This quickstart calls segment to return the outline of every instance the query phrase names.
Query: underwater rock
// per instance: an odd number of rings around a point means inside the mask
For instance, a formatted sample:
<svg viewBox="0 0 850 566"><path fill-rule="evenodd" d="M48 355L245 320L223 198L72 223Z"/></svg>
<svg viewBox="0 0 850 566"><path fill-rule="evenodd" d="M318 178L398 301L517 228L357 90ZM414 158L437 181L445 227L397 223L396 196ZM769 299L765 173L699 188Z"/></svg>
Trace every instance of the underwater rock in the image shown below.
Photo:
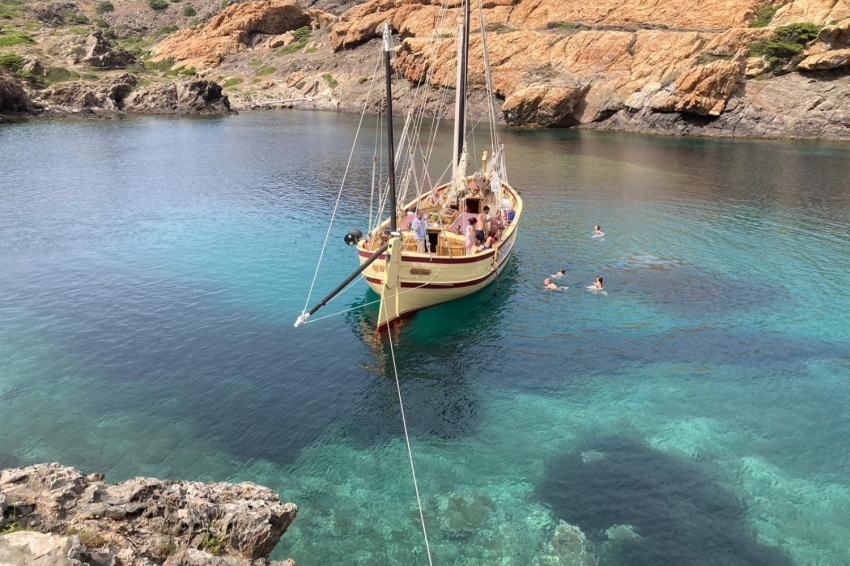
<svg viewBox="0 0 850 566"><path fill-rule="evenodd" d="M540 490L540 497L550 505L556 517L578 527L593 541L600 545L599 557L601 566L644 564L658 566L791 566L792 562L777 549L759 544L749 531L746 522L746 507L737 497L716 483L694 464L651 449L640 443L620 437L583 441L577 450L547 462L545 478ZM605 454L606 458L587 465L581 455L591 450ZM611 525L631 525L633 532L641 535L642 539L626 538L623 527L611 530Z"/></svg>
<svg viewBox="0 0 850 566"><path fill-rule="evenodd" d="M0 528L27 529L29 537L4 535L0 540L0 564L5 564L3 556L42 555L41 547L49 550L57 559L43 563L70 566L77 564L139 566L167 565L172 566L270 566L267 557L296 516L298 509L294 503L281 503L273 490L247 482L239 484L168 481L149 478L138 478L113 485L104 483L102 474L84 475L76 469L54 463L0 470ZM32 563L21 559L10 564Z"/></svg>
<svg viewBox="0 0 850 566"><path fill-rule="evenodd" d="M600 452L593 450L589 450L581 454L581 458L583 463L587 464L607 459L606 458L605 455Z"/></svg>
<svg viewBox="0 0 850 566"><path fill-rule="evenodd" d="M472 535L478 531L494 508L493 501L486 495L474 493L452 493L448 498L439 502L437 513L440 529L452 538L464 538Z"/></svg>
<svg viewBox="0 0 850 566"><path fill-rule="evenodd" d="M593 554L593 547L580 528L560 521L551 540L547 544L543 552L535 562L535 566L597 566L597 560Z"/></svg>

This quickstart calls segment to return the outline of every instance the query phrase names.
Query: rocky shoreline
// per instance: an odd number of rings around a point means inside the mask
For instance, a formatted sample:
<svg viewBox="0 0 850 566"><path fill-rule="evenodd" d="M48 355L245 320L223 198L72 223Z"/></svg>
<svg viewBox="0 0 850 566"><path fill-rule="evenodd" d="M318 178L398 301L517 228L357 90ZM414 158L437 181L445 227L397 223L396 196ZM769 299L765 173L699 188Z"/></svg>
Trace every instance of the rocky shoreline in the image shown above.
<svg viewBox="0 0 850 566"><path fill-rule="evenodd" d="M638 1L628 5L609 0L592 4L551 0L492 0L483 6L497 104L501 105L500 123L516 127L567 127L687 136L809 139L850 141L850 0L840 0L827 8L821 0L798 0L785 4L751 0L711 1L711 6L682 8L675 0ZM388 20L399 40L394 66L401 79L395 85L396 106L401 111L414 85L422 81L429 90L425 110L432 115L451 119L451 108L444 105L439 89L454 85L454 5L440 24L438 4L420 0L368 0L364 2L317 0L245 0L221 7L211 0L194 0L203 19L187 21L166 9L152 11L140 0L131 0L104 11L83 37L56 23L64 18L79 22L96 16L89 6L72 2L46 5L34 0L15 0L28 8L18 26L25 31L33 18L45 25L38 33L18 32L22 44L13 55L0 51L0 114L99 117L123 113L156 114L219 114L273 108L377 113L383 105L377 98L366 100L375 72L379 27ZM468 106L472 120L486 118L482 77L471 77L472 89ZM471 39L471 65L480 65L481 41ZM424 76L427 63L443 70ZM154 33L154 26L169 22Z"/></svg>
<svg viewBox="0 0 850 566"><path fill-rule="evenodd" d="M0 470L0 566L30 564L57 566L295 566L294 560L269 561L268 556L297 515L298 507L292 503L282 503L272 490L247 482L237 484L178 481L138 478L115 484L105 483L103 474L84 474L75 469L54 463Z"/></svg>

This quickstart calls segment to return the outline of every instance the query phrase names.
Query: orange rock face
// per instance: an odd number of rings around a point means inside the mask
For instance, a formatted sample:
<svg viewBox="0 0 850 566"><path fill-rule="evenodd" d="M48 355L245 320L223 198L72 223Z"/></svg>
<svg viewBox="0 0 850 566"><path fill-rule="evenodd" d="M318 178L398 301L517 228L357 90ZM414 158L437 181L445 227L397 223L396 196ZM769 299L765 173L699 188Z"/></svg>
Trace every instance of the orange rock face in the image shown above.
<svg viewBox="0 0 850 566"><path fill-rule="evenodd" d="M327 24L333 21L333 16L317 10L306 10L293 0L273 0L266 2L247 2L231 5L211 20L208 24L187 29L170 36L155 46L152 50L154 61L172 58L185 67L194 67L199 70L217 66L224 57L247 48L254 34L278 35L305 26L319 27L323 22Z"/></svg>
<svg viewBox="0 0 850 566"><path fill-rule="evenodd" d="M839 21L850 17L850 0L796 0L787 4L778 10L771 23L775 25L785 25L798 22L808 22L821 25Z"/></svg>
<svg viewBox="0 0 850 566"><path fill-rule="evenodd" d="M493 0L484 4L484 22L490 31L487 38L495 93L506 100L502 109L507 123L546 126L572 121L590 122L605 114L641 104L658 111L690 113L713 116L720 114L746 68L743 58L747 45L771 31L741 27L754 18L755 10L764 3L760 0L706 0L696 9L685 9L679 0L659 0L625 3L620 0L579 1L573 0ZM441 10L427 0L370 0L344 13L332 31L331 40L335 51L352 47L379 36L383 21L387 21L404 39L395 65L410 81L426 80L434 86L451 87L455 81L458 9ZM470 85L484 86L483 73L471 70L484 68L478 17L474 14L470 51ZM429 66L435 69L428 78L421 75Z"/></svg>
<svg viewBox="0 0 850 566"><path fill-rule="evenodd" d="M810 71L831 69L850 65L850 18L838 24L824 27L819 33L817 39L812 44L808 46L804 53L805 58L798 64L798 69Z"/></svg>

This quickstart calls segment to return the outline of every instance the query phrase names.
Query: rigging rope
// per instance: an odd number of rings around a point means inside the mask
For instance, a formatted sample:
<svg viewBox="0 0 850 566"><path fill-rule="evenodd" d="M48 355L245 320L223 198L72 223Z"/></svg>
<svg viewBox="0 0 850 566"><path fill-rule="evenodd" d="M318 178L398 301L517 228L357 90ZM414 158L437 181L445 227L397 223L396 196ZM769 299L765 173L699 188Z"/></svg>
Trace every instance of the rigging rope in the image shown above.
<svg viewBox="0 0 850 566"><path fill-rule="evenodd" d="M371 84L364 103L364 109L361 116L344 173L332 213L331 218L319 257L317 264L302 314L306 314L321 265L331 231L344 187L354 154L358 137L362 127L368 102L372 89ZM377 73L380 63L380 57L379 57L373 74Z"/></svg>
<svg viewBox="0 0 850 566"><path fill-rule="evenodd" d="M404 409L400 384L394 352L391 329L388 328L388 338L394 374L405 437L417 502L420 518L429 565L433 566L428 537L426 528L414 463ZM386 286L383 286L381 300L385 311L385 315L388 319L388 312L386 304L384 301L385 297Z"/></svg>

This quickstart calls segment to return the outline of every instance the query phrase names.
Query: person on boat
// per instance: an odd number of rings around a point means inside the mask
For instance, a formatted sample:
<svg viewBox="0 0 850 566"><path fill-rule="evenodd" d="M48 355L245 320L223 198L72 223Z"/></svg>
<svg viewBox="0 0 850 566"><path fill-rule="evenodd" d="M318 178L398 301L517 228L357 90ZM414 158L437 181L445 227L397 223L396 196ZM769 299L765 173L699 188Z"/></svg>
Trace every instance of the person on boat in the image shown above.
<svg viewBox="0 0 850 566"><path fill-rule="evenodd" d="M544 281L544 290L562 291L565 289L561 287L560 287L552 282L550 278L546 278Z"/></svg>
<svg viewBox="0 0 850 566"><path fill-rule="evenodd" d="M497 213L496 215L490 218L489 228L487 232L488 236L496 240L500 239L503 226L502 218L501 217L501 213Z"/></svg>
<svg viewBox="0 0 850 566"><path fill-rule="evenodd" d="M476 243L483 244L485 240L485 232L489 218L489 206L485 206L482 212L476 216L475 233Z"/></svg>
<svg viewBox="0 0 850 566"><path fill-rule="evenodd" d="M476 218L471 217L468 219L468 223L465 234L466 240L466 247L469 253L475 248L476 242L475 228L476 226Z"/></svg>
<svg viewBox="0 0 850 566"><path fill-rule="evenodd" d="M552 275L551 277L554 278L562 278L566 276L566 272L565 268L561 268L557 273Z"/></svg>
<svg viewBox="0 0 850 566"><path fill-rule="evenodd" d="M588 286L589 291L590 290L602 290L603 288L603 278L602 276L598 276L594 284Z"/></svg>
<svg viewBox="0 0 850 566"><path fill-rule="evenodd" d="M601 229L600 225L595 225L592 236L597 237L601 237L605 235L601 230Z"/></svg>
<svg viewBox="0 0 850 566"><path fill-rule="evenodd" d="M411 225L417 248L417 252L422 253L427 253L427 229L429 225L422 217L423 216L421 211L417 211L414 219Z"/></svg>
<svg viewBox="0 0 850 566"><path fill-rule="evenodd" d="M495 243L495 239L491 236L487 236L483 244L482 244L478 247L478 251L482 251L492 249L493 244Z"/></svg>

